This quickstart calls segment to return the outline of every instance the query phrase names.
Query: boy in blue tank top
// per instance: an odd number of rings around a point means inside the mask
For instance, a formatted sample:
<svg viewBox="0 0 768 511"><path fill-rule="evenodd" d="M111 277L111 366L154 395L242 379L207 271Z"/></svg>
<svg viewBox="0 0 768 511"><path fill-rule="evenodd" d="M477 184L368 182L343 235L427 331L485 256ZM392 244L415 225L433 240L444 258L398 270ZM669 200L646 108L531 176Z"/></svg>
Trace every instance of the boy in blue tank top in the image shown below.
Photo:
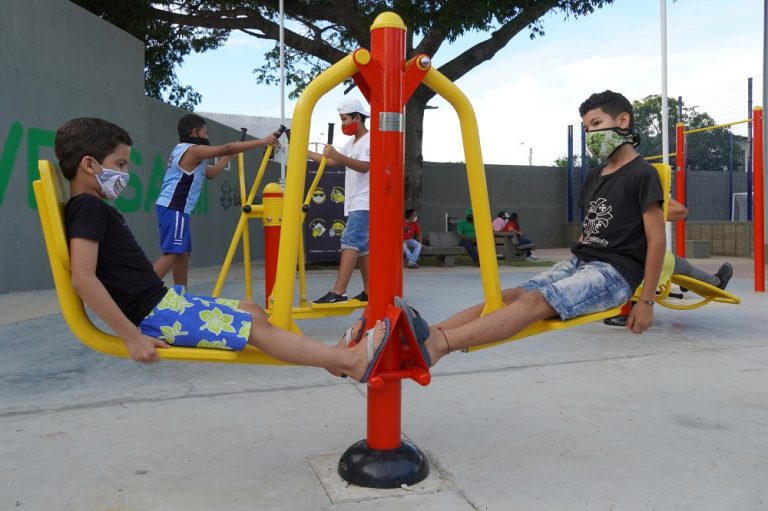
<svg viewBox="0 0 768 511"><path fill-rule="evenodd" d="M178 122L179 143L175 146L170 155L160 194L156 202L156 206L160 235L160 244L163 255L154 262L153 266L155 271L161 279L172 269L174 284L187 287L189 259L191 251L190 215L196 204L202 189L204 179L213 179L223 170L232 155L262 146L269 145L279 147L278 134L274 133L262 139L232 143L218 146L210 146L206 123L203 118L195 114L186 114ZM222 157L214 166L208 166L206 161L216 157Z"/></svg>

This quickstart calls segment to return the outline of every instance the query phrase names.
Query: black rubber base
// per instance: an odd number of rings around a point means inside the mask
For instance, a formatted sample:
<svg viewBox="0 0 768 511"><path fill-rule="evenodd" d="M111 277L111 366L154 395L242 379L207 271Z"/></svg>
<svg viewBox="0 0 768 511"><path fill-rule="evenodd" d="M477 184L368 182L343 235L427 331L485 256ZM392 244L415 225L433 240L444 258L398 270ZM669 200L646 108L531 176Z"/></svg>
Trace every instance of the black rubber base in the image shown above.
<svg viewBox="0 0 768 511"><path fill-rule="evenodd" d="M348 482L359 486L374 488L397 488L404 484L413 485L425 479L429 473L429 465L425 456L419 449L403 439L399 448L388 450L378 450L369 448L365 439L350 446L342 456L338 466L338 472L341 477Z"/></svg>

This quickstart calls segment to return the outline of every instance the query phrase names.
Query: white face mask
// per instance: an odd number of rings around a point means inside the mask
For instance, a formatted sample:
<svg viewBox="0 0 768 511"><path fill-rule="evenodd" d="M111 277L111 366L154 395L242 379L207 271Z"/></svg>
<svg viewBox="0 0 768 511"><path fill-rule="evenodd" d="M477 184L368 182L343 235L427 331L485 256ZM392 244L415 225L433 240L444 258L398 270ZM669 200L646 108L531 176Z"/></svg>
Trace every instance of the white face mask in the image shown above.
<svg viewBox="0 0 768 511"><path fill-rule="evenodd" d="M101 187L102 194L106 199L113 200L119 196L127 186L130 177L129 173L113 169L106 168L99 164L103 171L95 175Z"/></svg>

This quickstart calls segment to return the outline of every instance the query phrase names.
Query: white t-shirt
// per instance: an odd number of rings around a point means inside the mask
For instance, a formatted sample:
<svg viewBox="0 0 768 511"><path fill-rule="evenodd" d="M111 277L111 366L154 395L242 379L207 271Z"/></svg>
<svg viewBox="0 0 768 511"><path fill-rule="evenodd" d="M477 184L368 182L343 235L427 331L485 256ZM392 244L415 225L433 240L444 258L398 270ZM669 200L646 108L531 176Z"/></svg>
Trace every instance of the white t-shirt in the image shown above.
<svg viewBox="0 0 768 511"><path fill-rule="evenodd" d="M365 210L369 210L369 172L362 173L347 167L345 174L345 190L344 213L347 217L351 211ZM341 148L339 152L352 159L370 162L370 131L356 141L353 137Z"/></svg>

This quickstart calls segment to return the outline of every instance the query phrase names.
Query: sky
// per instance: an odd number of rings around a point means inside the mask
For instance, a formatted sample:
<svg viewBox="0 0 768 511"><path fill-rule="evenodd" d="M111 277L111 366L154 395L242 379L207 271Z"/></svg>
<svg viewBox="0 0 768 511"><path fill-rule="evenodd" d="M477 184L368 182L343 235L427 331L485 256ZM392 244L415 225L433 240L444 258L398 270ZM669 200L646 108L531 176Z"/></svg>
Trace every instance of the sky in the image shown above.
<svg viewBox="0 0 768 511"><path fill-rule="evenodd" d="M563 13L548 14L543 20L545 35L531 40L527 29L519 34L490 61L479 65L455 83L471 101L478 121L484 163L492 164L551 165L556 158L567 154L567 125L574 125L578 136L579 122L578 105L592 93L610 89L624 94L631 102L662 91L660 0L616 0L613 4L584 17L565 19ZM754 105L762 104L763 0L667 0L667 80L669 97L682 97L685 105L710 114L718 124L746 119L748 78L752 77ZM188 56L177 70L180 82L194 87L204 97L196 111L281 117L279 86L258 85L252 70L260 66L271 43L240 33L233 33L225 46L214 51ZM428 104L437 108L425 111L423 151L425 161L464 161L458 117L448 103L437 96ZM310 142L324 142L328 122L338 122L337 104L344 99L342 87L337 87L319 101L312 115ZM431 59L437 68L487 35L469 34L450 44L446 43ZM295 101L288 100L286 88L285 117L291 118ZM745 125L734 126L734 133L747 134ZM349 94L363 99L356 89ZM342 145L337 129L336 145Z"/></svg>

